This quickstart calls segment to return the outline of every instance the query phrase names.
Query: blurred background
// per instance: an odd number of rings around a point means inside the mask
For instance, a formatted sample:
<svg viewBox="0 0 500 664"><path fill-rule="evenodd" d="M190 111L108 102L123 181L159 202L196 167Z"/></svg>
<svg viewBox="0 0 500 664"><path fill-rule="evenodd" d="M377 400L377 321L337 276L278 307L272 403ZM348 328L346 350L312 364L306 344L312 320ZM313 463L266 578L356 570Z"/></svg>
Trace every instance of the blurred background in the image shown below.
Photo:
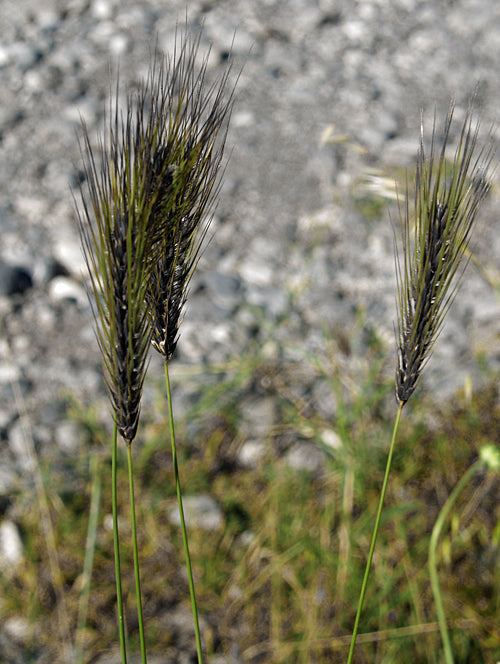
<svg viewBox="0 0 500 664"><path fill-rule="evenodd" d="M0 15L0 663L74 661L73 648L80 644L85 662L113 662L116 655L108 485L110 414L85 286L87 275L80 249L73 197L82 170L78 144L82 118L95 145L103 128L105 106L119 73L123 90L136 87L147 71L154 45L170 53L178 29L203 30L199 59L210 48L208 79L216 79L232 61L230 81L238 86L226 147L228 162L210 237L194 277L172 371L175 412L185 449L182 462L195 513L213 514L215 526L206 534L193 522L194 557L200 582L204 636L212 662L343 662L366 544L395 408L392 385L395 363L394 227L398 225L397 197L411 181L423 117L425 138L442 127L451 98L456 102L452 139L458 135L473 92L482 143L499 120L500 5L489 0L254 0L181 2L153 0L1 0ZM379 560L379 580L388 577L384 565L399 570L390 588L376 583L363 632L435 624L396 641L403 648L416 648L416 662L434 661L440 646L425 574L425 542L441 505L484 441L498 442L496 387L500 365L498 171L473 237L472 260L424 378L419 402L410 416L393 495L396 522L385 545L391 562ZM183 564L168 500L173 495L160 359L151 358L137 445L142 523L155 526L144 530L146 616L157 662L194 662ZM465 500L465 531L458 526L445 554L458 662L493 662L500 657L500 636L494 617L498 607L499 482L488 475ZM84 557L90 508L96 508L98 527L89 608L81 623ZM359 662L404 661L391 638L374 637L359 654ZM38 510L43 494L55 531L55 561ZM68 625L61 625L61 596L66 596ZM91 497L102 487L99 510ZM130 609L130 631L137 629Z"/></svg>

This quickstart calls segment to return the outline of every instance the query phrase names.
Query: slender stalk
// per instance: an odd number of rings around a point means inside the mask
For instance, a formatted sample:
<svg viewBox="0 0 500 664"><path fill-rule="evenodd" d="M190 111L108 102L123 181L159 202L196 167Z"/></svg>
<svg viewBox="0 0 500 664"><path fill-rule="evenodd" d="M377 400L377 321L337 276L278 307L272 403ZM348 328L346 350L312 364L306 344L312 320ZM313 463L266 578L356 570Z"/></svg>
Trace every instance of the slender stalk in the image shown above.
<svg viewBox="0 0 500 664"><path fill-rule="evenodd" d="M118 430L115 418L114 423L112 453L112 502L114 547L115 569L117 596L117 603L119 623L119 634L122 664L126 664L127 660L126 651L126 641L121 579L121 572L119 542L117 505L117 434Z"/></svg>
<svg viewBox="0 0 500 664"><path fill-rule="evenodd" d="M361 589L355 621L347 663L348 664L352 663L359 624L362 608L367 587L377 537L382 513L392 460L396 437L399 426L402 410L404 404L401 403L398 408L389 451L386 466L384 479L380 496L378 509L374 527L372 537L369 553Z"/></svg>
<svg viewBox="0 0 500 664"><path fill-rule="evenodd" d="M429 569L431 584L444 650L446 664L454 664L454 660L452 652L451 644L447 628L445 613L439 583L437 571L436 556L438 540L447 517L457 498L469 480L479 467L483 465L483 460L480 458L470 467L462 477L456 486L443 507L434 526L431 536L429 546Z"/></svg>
<svg viewBox="0 0 500 664"><path fill-rule="evenodd" d="M177 496L185 556L188 576L194 624L198 660L198 664L203 664L203 660L197 606L190 555L189 551L187 533L185 522L179 473L178 468L176 445L170 383L168 367L168 362L164 362L168 404L173 463Z"/></svg>
<svg viewBox="0 0 500 664"><path fill-rule="evenodd" d="M135 501L133 475L133 467L131 445L127 445L128 470L131 518L133 549L134 569L136 589L137 606L139 629L142 664L146 664L147 661L144 628L140 579L139 558L138 551L137 534L135 510Z"/></svg>

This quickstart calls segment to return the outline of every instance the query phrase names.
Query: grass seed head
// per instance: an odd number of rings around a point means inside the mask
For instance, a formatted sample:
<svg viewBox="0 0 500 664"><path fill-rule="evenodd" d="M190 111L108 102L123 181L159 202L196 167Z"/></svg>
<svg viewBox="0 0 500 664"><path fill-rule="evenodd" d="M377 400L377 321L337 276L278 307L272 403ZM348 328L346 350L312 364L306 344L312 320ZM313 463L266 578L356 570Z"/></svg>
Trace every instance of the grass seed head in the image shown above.
<svg viewBox="0 0 500 664"><path fill-rule="evenodd" d="M147 81L143 82L136 93L128 95L124 114L119 111L119 87L117 83L115 98L111 95L106 130L98 144L99 160L95 157L87 128L83 122L83 138L80 143L85 178L81 188L81 209L77 208L82 245L90 276L91 290L97 337L103 359L105 381L109 391L118 429L128 446L135 439L139 418L141 397L151 336L147 309L145 305L146 287L153 249L162 229L152 223L153 212L164 192L157 184L157 174L152 166L158 148L157 130L163 118L154 103L156 88L162 81L161 71L155 68Z"/></svg>
<svg viewBox="0 0 500 664"><path fill-rule="evenodd" d="M192 39L186 35L171 59L165 59L162 68L165 84L155 88L155 106L162 110L164 121L157 129L157 146L152 158L153 179L160 194L156 196L152 216L153 225L160 229L152 256L147 293L153 345L167 361L172 357L176 347L189 282L198 259L202 243L208 229L220 186L220 174L228 121L232 108L234 88L227 89L230 68L212 85L207 84L207 54L198 70L196 64L200 38Z"/></svg>
<svg viewBox="0 0 500 664"><path fill-rule="evenodd" d="M125 113L119 111L119 84L114 101L111 97L107 130L99 142L100 161L98 166L85 123L80 147L84 165L85 186L81 185L81 210L77 208L82 245L90 276L98 340L104 362L104 376L109 391L118 429L129 446L136 435L148 351L151 341L168 361L174 352L189 280L196 263L217 193L228 118L231 112L234 88L225 96L230 68L214 85L206 86L207 55L198 70L196 64L201 34L192 38L187 30L176 42L173 55L154 55L147 78L136 92L128 95Z"/></svg>
<svg viewBox="0 0 500 664"><path fill-rule="evenodd" d="M430 153L425 154L422 128L415 178L414 214L410 214L409 194L407 185L405 204L400 214L402 240L399 253L396 246L396 266L398 293L396 396L400 405L406 403L414 391L443 323L466 265L464 260L477 212L489 189L489 174L492 157L491 143L478 148L479 122L473 125L470 106L464 121L452 163L445 159L455 106L451 103L444 125L441 146L438 153L436 147L437 137L435 120L432 135Z"/></svg>

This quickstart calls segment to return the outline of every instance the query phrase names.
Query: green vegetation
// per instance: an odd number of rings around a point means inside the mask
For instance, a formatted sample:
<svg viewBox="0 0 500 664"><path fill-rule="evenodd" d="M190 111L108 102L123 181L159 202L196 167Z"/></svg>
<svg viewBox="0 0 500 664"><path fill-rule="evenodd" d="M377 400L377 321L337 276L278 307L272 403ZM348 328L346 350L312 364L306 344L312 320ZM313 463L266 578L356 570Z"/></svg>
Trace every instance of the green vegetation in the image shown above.
<svg viewBox="0 0 500 664"><path fill-rule="evenodd" d="M298 371L299 366L267 364L258 354L250 354L238 363L199 375L199 390L203 395L204 410L197 405L178 424L177 442L184 497L203 492L214 498L225 516L221 530L206 531L188 524L202 634L208 657L228 650L232 639L240 646L243 662L345 662L383 474L388 440L392 427L393 381L383 379L381 344L375 340L371 347L372 375L355 393L346 389L347 376L331 378L331 399L337 402L338 421L330 422L282 388ZM441 662L441 642L427 568L429 537L440 510L485 443L496 444L500 421L497 380L469 400L458 394L451 404L435 405L416 394L401 426L377 547L360 626L355 661L400 663L411 650L414 663ZM450 527L444 529L437 552L438 570L455 661L470 664L494 663L500 656L500 632L498 626L500 574L500 480L497 472L481 472L468 483L454 504ZM72 488L52 464L44 468L71 625L75 628L78 614L91 494L97 477L90 474L89 459L97 459L104 476L86 625L79 635L85 662L116 648L115 592L110 492L107 480L111 457L92 412L73 407L71 414L88 431L88 454L74 463ZM168 516L176 504L168 424L145 421L137 441L136 502L146 636L150 652L167 656L177 639L175 623L167 617L183 607L189 616L189 595L181 535ZM27 560L11 579L1 575L1 595L5 598L4 615L24 614L28 606L35 654L40 646L52 646L57 661L58 616L36 505L31 497L22 496L19 518L26 540ZM265 453L253 468L243 467L237 459L242 445L240 403L254 393L276 401L277 420L265 437ZM123 592L132 653L139 650L137 622L134 618L133 559L128 529L128 506L121 506ZM315 471L296 470L287 461L287 450L299 440L324 453L323 465ZM338 450L325 446L319 433L333 427L343 440ZM119 453L118 492L127 492L126 454ZM195 439L187 426L195 415L198 424ZM172 384L175 401L176 372L173 364ZM194 632L190 650L195 654ZM188 379L196 387L196 375Z"/></svg>

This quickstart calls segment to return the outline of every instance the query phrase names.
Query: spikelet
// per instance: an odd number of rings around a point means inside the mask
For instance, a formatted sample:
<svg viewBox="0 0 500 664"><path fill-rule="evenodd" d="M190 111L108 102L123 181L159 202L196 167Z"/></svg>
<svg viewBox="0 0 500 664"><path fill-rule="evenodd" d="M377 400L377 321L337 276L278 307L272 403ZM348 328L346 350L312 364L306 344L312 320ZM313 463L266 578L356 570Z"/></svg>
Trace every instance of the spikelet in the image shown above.
<svg viewBox="0 0 500 664"><path fill-rule="evenodd" d="M416 170L414 210L411 216L408 189L407 185L405 205L400 215L402 237L401 260L396 246L396 266L398 293L396 396L400 405L406 403L414 391L424 367L430 356L435 341L440 332L466 265L464 259L478 210L488 191L492 151L491 144L478 149L479 122L473 126L470 107L466 115L453 161L449 163L445 156L455 107L451 103L445 122L440 152L436 156L436 120L434 124L429 156L424 151L423 126Z"/></svg>
<svg viewBox="0 0 500 664"><path fill-rule="evenodd" d="M94 156L87 128L83 122L83 139L80 143L86 186L81 185L82 211L77 208L82 245L90 276L94 316L96 321L97 337L104 363L104 377L110 395L118 430L129 446L135 437L138 424L142 391L151 336L145 304L146 287L153 248L161 232L161 227L152 225L152 212L160 196L165 194L156 187L156 175L152 166L158 147L156 140L158 128L162 121L161 110L154 105L155 87L161 79L161 71L152 68L149 79L141 85L137 93L128 96L124 117L119 110L119 87L117 83L115 99L110 101L109 122L106 133L99 141L99 165Z"/></svg>
<svg viewBox="0 0 500 664"><path fill-rule="evenodd" d="M167 120L157 133L157 148L153 156L152 171L156 186L160 193L153 207L153 224L161 229L161 236L155 246L147 293L153 345L168 362L176 347L183 308L186 301L188 285L199 256L200 249L208 228L220 185L220 173L228 121L232 108L234 87L225 96L230 68L211 86L206 85L207 54L197 72L196 67L199 40L186 37L172 59L167 59L163 68L167 85L159 86L155 104L163 110L163 115Z"/></svg>

